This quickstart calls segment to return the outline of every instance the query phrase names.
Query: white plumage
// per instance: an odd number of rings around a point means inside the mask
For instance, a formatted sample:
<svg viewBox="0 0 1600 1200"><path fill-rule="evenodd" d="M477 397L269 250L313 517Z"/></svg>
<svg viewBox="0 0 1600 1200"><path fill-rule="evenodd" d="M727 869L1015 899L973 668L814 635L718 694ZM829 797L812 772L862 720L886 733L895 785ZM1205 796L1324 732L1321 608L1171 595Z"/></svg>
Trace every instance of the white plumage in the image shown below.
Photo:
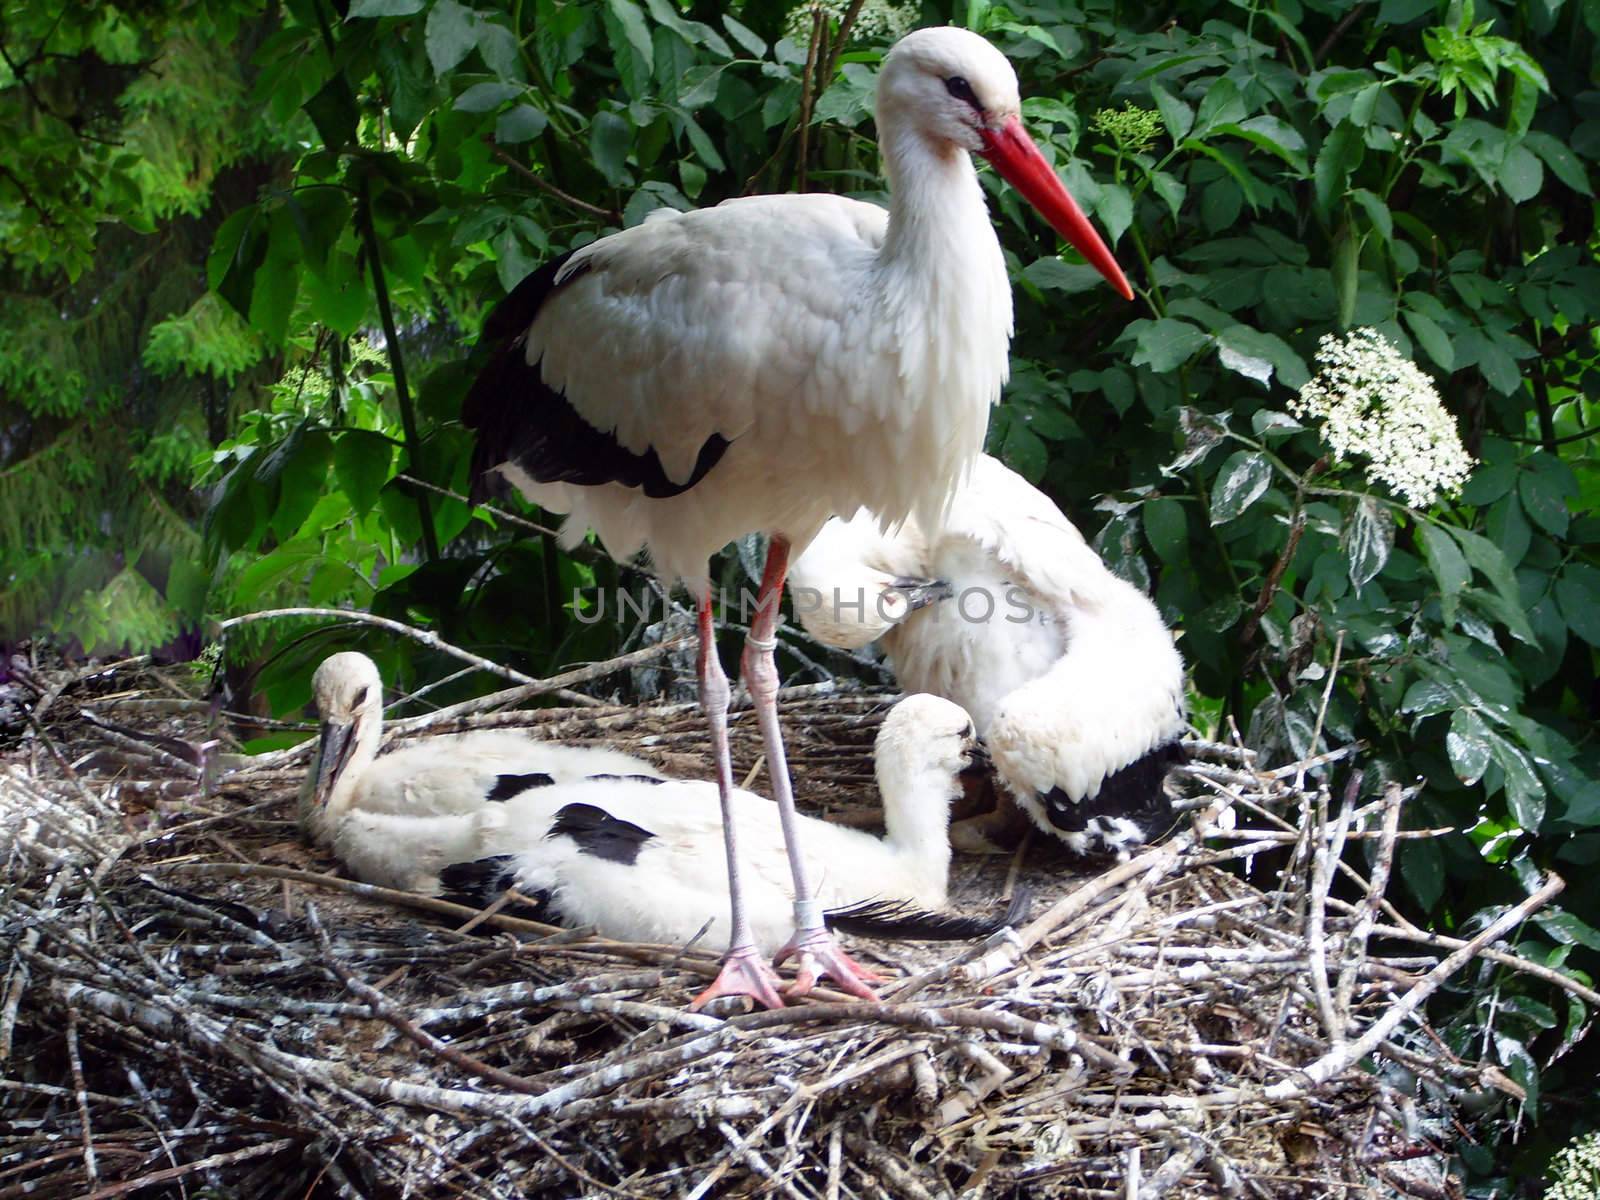
<svg viewBox="0 0 1600 1200"><path fill-rule="evenodd" d="M546 742L504 730L429 738L378 757L382 704L378 669L364 654L340 653L325 660L314 676L314 694L324 728L301 797L301 820L309 836L364 882L434 895L450 890L482 902L509 885L542 896L551 916L567 924L593 924L605 937L683 943L709 923L714 939L727 936L729 901L715 783L668 779L637 758L616 751ZM831 910L874 900L902 901L931 912L947 902L949 807L976 745L972 721L961 708L935 696L911 696L885 719L875 746L875 769L884 806L886 837L802 817L820 903ZM743 861L751 884L746 899L755 945L765 954L777 951L792 928L793 886L776 804L738 789L731 795L744 836Z"/></svg>
<svg viewBox="0 0 1600 1200"><path fill-rule="evenodd" d="M1170 808L1159 792L1162 769L1184 727L1183 663L1157 609L1140 590L1112 573L1049 499L993 457L982 455L944 522L930 533L914 520L885 535L870 512L831 522L794 565L791 580L797 615L812 634L828 644L859 647L879 636L903 688L947 696L970 711L991 752L998 778L1037 825L1079 849L1120 848L1134 837L1117 819L1170 826ZM949 597L908 612L906 594L938 580Z"/></svg>
<svg viewBox="0 0 1600 1200"><path fill-rule="evenodd" d="M323 727L300 799L302 824L314 843L334 853L359 880L412 891L432 891L441 867L476 855L470 820L498 799L530 785L516 782L536 775L563 783L602 774L661 776L659 771L637 758L610 749L568 746L509 731L488 730L426 738L378 756L382 735L382 684L376 665L364 653L344 652L327 657L313 677L313 694Z"/></svg>
<svg viewBox="0 0 1600 1200"><path fill-rule="evenodd" d="M708 944L716 945L729 936L729 910L716 785L708 781L607 779L530 788L502 804L488 805L475 822L479 862L445 870L446 890L461 890L481 904L507 886L539 896L563 925L592 924L602 936L681 945L709 924ZM875 747L875 770L884 808L885 837L801 816L806 855L821 904L830 911L873 900L903 901L929 911L945 906L951 851L948 839L949 805L961 793L960 773L969 766L975 738L966 712L932 695L905 698L886 718ZM779 950L793 929L793 888L776 804L751 792L733 792L747 889L745 903L755 947L766 955ZM603 823L573 820L573 806L589 806L607 817Z"/></svg>
<svg viewBox="0 0 1600 1200"><path fill-rule="evenodd" d="M913 515L931 525L981 449L989 410L1006 378L1012 304L1004 263L970 156L980 152L1129 299L1133 293L1109 252L1022 128L1016 75L1000 52L971 32L946 27L911 33L890 50L879 77L876 117L891 199L889 210L830 195L745 198L691 213L666 212L579 249L530 276L489 316L480 342L490 353L462 411L475 433L474 495L496 475L548 510L570 514L562 536L571 545L593 529L616 558L647 551L658 574L685 582L698 601L701 699L712 728L726 827L734 920L729 972L706 995L737 989L776 1005L775 977L755 957L742 930L726 733L727 682L715 654L707 560L731 540L757 530L772 535L743 670L762 729L775 797L789 824L794 810L775 704L774 630L790 546L804 546L830 516L866 505L888 523ZM799 851L791 844L802 990L823 972L860 996L872 994L835 964Z"/></svg>

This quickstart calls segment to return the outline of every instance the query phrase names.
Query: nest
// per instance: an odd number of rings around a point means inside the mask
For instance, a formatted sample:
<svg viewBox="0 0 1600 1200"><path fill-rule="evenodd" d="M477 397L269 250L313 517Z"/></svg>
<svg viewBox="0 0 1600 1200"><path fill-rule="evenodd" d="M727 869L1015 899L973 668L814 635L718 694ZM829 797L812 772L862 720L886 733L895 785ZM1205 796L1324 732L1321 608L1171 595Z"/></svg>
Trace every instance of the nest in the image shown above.
<svg viewBox="0 0 1600 1200"><path fill-rule="evenodd" d="M1495 944L1559 887L1556 879L1466 944L1417 930L1383 902L1405 798L1398 786L1368 805L1299 783L1316 764L1261 771L1245 749L1198 743L1172 783L1187 795L1193 828L1127 862L1087 871L1034 841L1013 857L957 858L952 904L986 911L1018 885L1034 888L1033 919L976 947L857 942L852 952L890 978L877 1004L827 994L779 1011L688 1013L685 1002L715 973L717 947L626 944L350 882L300 841L294 819L302 750L228 762L199 751L205 706L159 672L72 673L26 697L31 734L0 762L0 848L10 859L0 903L0 940L9 960L0 1005L0 1198L149 1194L255 1196L687 1197L779 1195L798 1200L880 1197L1454 1194L1446 1171L1453 1101L1465 1091L1516 1091L1497 1071L1455 1058L1425 1023L1420 1006L1445 978L1479 954L1552 976ZM821 815L865 824L875 810L870 742L890 696L796 688L781 707L802 803ZM627 707L589 703L495 715L480 702L412 724L427 730L517 723L554 738L626 749L675 772L706 774L702 722L692 706ZM759 777L759 739L749 712L733 716L737 769Z"/></svg>

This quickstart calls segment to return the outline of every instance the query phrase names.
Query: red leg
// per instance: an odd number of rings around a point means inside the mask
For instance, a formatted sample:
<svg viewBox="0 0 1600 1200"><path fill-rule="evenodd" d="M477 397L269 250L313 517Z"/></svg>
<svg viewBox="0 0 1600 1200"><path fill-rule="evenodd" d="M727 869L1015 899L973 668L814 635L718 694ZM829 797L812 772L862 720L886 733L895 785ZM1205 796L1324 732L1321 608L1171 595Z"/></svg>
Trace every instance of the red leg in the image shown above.
<svg viewBox="0 0 1600 1200"><path fill-rule="evenodd" d="M747 995L768 1008L784 1007L777 990L780 979L755 948L744 910L731 795L733 788L727 716L731 691L717 653L709 593L698 604L699 653L698 666L700 701L711 726L728 869L731 918L730 946L717 979L691 1002L690 1009L694 1012L721 995Z"/></svg>
<svg viewBox="0 0 1600 1200"><path fill-rule="evenodd" d="M783 993L790 998L806 995L821 977L830 977L844 990L862 999L877 999L867 984L878 978L845 955L824 925L822 909L815 896L801 852L790 776L777 715L776 696L780 683L774 659L782 590L788 564L789 542L780 536L772 537L757 599L757 607L742 659L743 678L751 696L763 737L774 798L778 807L794 884L796 931L774 959L780 964L791 955L797 957L797 979Z"/></svg>

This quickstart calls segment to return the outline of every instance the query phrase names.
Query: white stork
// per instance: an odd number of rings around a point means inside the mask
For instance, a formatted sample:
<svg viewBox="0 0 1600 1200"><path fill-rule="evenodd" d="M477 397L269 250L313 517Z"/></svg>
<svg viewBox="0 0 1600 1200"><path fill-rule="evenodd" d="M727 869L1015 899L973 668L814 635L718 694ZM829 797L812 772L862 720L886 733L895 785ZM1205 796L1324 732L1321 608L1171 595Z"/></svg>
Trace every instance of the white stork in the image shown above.
<svg viewBox="0 0 1600 1200"><path fill-rule="evenodd" d="M530 787L500 804L486 806L474 823L478 857L446 867L440 874L439 894L482 905L509 886L538 899L544 918L568 925L593 925L602 936L681 945L703 931L716 940L728 936L729 897L726 889L718 788L710 781L662 780L636 776ZM828 925L854 933L948 939L990 934L1003 922L940 914L948 898L950 808L979 750L970 717L958 706L934 696L911 696L888 713L875 744L875 772L884 808L885 837L803 816L798 818L809 872ZM758 795L737 788L729 796L739 824L745 919L758 952L783 955L793 924L793 884L778 807Z"/></svg>
<svg viewBox="0 0 1600 1200"><path fill-rule="evenodd" d="M1168 767L1182 756L1178 744L1185 722L1183 662L1156 607L1140 590L1112 573L1051 500L997 460L984 454L932 533L914 519L888 535L869 511L829 523L794 564L791 578L796 614L813 636L828 644L855 649L879 637L903 688L946 696L970 712L990 751L1000 784L1035 824L1079 853L1119 853L1172 831L1176 820L1162 784ZM981 822L956 832L958 846L974 849Z"/></svg>
<svg viewBox="0 0 1600 1200"><path fill-rule="evenodd" d="M415 891L430 891L441 867L476 854L470 819L486 807L539 783L566 782L603 774L648 778L660 777L660 772L637 758L604 748L577 747L544 741L510 730L488 730L426 738L377 757L382 738L382 683L375 663L363 653L343 652L327 657L313 675L313 693L321 724L318 743L300 798L301 823L313 842L336 855L355 876L369 883Z"/></svg>
<svg viewBox="0 0 1600 1200"><path fill-rule="evenodd" d="M472 473L475 495L495 472L545 509L570 514L562 536L571 545L592 528L617 559L646 549L663 579L685 581L698 605L700 698L711 725L721 791L732 910L730 949L720 978L695 1001L737 992L778 1007L777 977L756 952L741 901L727 733L728 683L715 651L708 559L729 541L756 530L771 536L742 666L762 731L793 870L798 974L788 994L802 995L824 974L855 995L872 996L828 935L795 838L793 798L776 713L775 628L790 549L804 546L830 516L866 505L892 523L914 513L931 524L983 445L989 409L1005 380L1012 308L1005 265L970 154L986 157L1127 299L1133 294L1110 253L1022 128L1016 76L1003 56L982 38L956 28L936 28L908 34L886 56L878 81L876 119L891 199L889 210L833 195L754 196L687 213L667 211L574 251L531 275L488 317L480 343L493 352L464 404L464 422L478 433Z"/></svg>

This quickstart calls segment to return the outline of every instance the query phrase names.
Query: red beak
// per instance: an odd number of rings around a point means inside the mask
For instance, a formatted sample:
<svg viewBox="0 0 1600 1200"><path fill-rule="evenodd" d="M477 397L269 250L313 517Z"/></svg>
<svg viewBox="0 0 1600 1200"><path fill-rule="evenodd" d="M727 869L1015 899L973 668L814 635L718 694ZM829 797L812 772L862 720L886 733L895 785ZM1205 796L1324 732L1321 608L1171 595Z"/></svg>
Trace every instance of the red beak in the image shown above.
<svg viewBox="0 0 1600 1200"><path fill-rule="evenodd" d="M1023 195L1057 231L1087 259L1125 299L1133 300L1133 291L1109 249L1062 184L1051 166L1022 127L1020 118L1013 116L998 130L985 128L982 133L985 145L982 153L1003 177Z"/></svg>

